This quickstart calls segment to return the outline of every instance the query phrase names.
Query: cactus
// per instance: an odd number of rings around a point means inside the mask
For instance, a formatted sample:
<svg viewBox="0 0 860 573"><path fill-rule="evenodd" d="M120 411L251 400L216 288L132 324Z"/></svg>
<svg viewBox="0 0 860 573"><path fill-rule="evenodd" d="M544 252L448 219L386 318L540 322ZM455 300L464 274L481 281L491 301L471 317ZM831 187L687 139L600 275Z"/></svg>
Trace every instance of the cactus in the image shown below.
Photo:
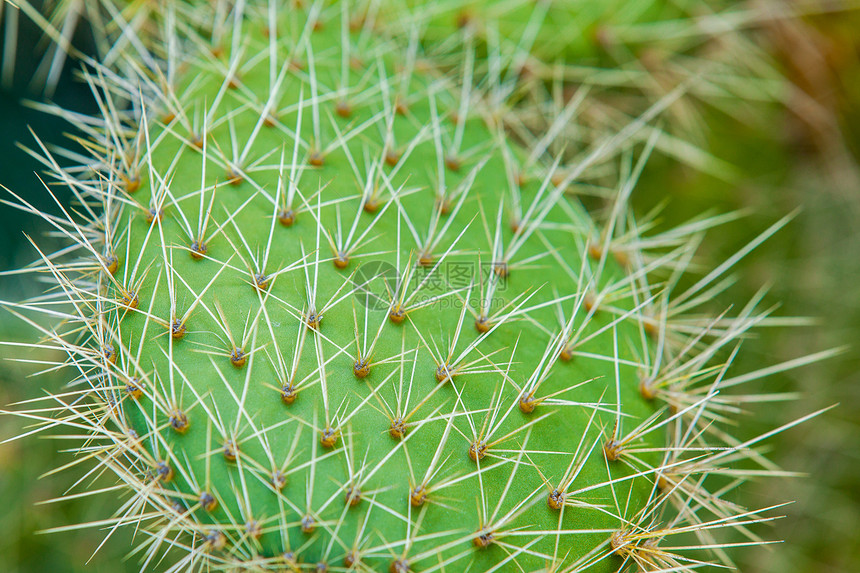
<svg viewBox="0 0 860 573"><path fill-rule="evenodd" d="M768 508L748 509L731 494L745 479L779 472L755 449L762 440L815 414L752 438L736 438L729 426L746 402L784 399L738 391L748 381L833 355L831 350L742 374L730 370L742 339L770 319L758 296L737 313L707 314L709 301L728 285L727 270L791 219L786 217L701 279L686 278L701 235L732 216L703 217L666 232L629 211L630 194L663 133L649 124L686 92L683 85L660 96L618 131L597 130L571 164L549 151L558 132L534 146L508 133L509 117L472 82L482 56L466 50L464 68L422 53L412 19L374 4L357 11L349 4L279 7L239 3L207 17L205 8L169 2L146 34L131 26L113 66L94 63L84 72L102 111L100 118L65 116L87 135L77 168L62 168L44 145L39 152L53 179L75 193L75 205L58 205L61 215L40 213L14 191L12 204L42 218L68 239L68 249L45 254L28 270L49 277L54 289L35 301L3 304L42 333L38 346L63 350L70 386L49 397L50 406L16 412L45 429L65 425L81 439L77 464L93 473L114 472L125 499L102 525L139 527L141 571L167 563L169 570L466 571L691 570L708 561L731 566L729 546L764 543L750 527L773 518ZM591 193L611 197L606 214L590 214L579 199ZM51 327L30 316L35 312L52 318Z"/></svg>

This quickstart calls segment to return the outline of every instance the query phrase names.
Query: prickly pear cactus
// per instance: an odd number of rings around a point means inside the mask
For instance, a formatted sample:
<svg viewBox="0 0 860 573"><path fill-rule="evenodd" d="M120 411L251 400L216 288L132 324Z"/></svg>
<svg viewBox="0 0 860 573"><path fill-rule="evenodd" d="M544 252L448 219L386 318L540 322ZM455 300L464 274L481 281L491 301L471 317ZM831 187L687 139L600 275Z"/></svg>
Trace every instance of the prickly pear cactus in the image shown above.
<svg viewBox="0 0 860 573"><path fill-rule="evenodd" d="M461 66L426 58L416 35L398 35L377 3L351 13L349 5L218 5L214 17L193 6L168 4L154 23L163 41L154 48L131 33L114 66L91 66L86 73L103 114L97 118L68 117L89 135L79 168L60 168L46 147L42 156L54 179L74 191L78 202L44 218L69 240L69 248L42 257L33 269L50 278L55 288L39 301L7 306L42 330L47 345L66 351L70 388L51 397L56 419L39 410L20 412L47 426L66 425L82 438L80 465L116 474L125 500L107 524L139 527L141 569L253 571L546 571L687 570L712 561L730 566L729 545L761 543L749 525L768 518L731 500L731 492L748 477L776 471L751 447L767 435L743 442L727 430L743 402L769 397L737 395L737 386L783 367L741 374L728 371L741 339L768 318L755 299L736 315L707 316L701 307L726 286L725 271L785 221L701 279L683 280L702 233L722 218L702 219L660 234L628 212L627 200L660 134L647 125L681 93L671 91L634 121L595 140L577 162L561 166L544 139L531 147L506 132L506 119L471 77L486 62L470 51ZM578 201L586 193L610 198L606 213L591 215ZM51 328L25 317L35 310L60 321ZM744 541L721 541L727 528Z"/></svg>

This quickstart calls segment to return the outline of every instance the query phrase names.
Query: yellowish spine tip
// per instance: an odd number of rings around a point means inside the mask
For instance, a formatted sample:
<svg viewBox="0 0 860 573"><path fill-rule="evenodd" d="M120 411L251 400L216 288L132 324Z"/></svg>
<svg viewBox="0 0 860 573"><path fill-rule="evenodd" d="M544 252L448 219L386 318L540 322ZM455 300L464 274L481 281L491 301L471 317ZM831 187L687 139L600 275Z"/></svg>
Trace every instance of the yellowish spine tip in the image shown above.
<svg viewBox="0 0 860 573"><path fill-rule="evenodd" d="M620 531L612 532L610 539L610 546L614 553L620 556L625 557L630 552L629 541L624 532Z"/></svg>
<svg viewBox="0 0 860 573"><path fill-rule="evenodd" d="M290 405L296 401L298 394L292 382L288 382L286 385L282 385L281 392L281 399L285 404Z"/></svg>
<svg viewBox="0 0 860 573"><path fill-rule="evenodd" d="M394 150L388 150L385 155L384 160L389 167L393 167L399 162L401 155L400 153Z"/></svg>
<svg viewBox="0 0 860 573"><path fill-rule="evenodd" d="M263 532L263 528L259 521L253 519L249 519L245 525L245 529L249 537L258 540L262 537Z"/></svg>
<svg viewBox="0 0 860 573"><path fill-rule="evenodd" d="M171 428L178 433L183 434L189 429L190 423L186 414L178 408L174 408L169 415L169 423Z"/></svg>
<svg viewBox="0 0 860 573"><path fill-rule="evenodd" d="M378 200L374 197L370 197L364 201L362 207L364 211L371 214L376 212L379 208L379 204Z"/></svg>
<svg viewBox="0 0 860 573"><path fill-rule="evenodd" d="M281 554L281 559L288 568L293 572L299 572L298 565L299 565L298 560L294 552L288 551Z"/></svg>
<svg viewBox="0 0 860 573"><path fill-rule="evenodd" d="M474 462L483 459L486 455L488 448L486 441L482 440L476 440L470 444L468 451L468 455L470 459Z"/></svg>
<svg viewBox="0 0 860 573"><path fill-rule="evenodd" d="M351 569L356 567L360 562L357 552L354 550L350 550L344 557L343 563L345 568Z"/></svg>
<svg viewBox="0 0 860 573"><path fill-rule="evenodd" d="M453 375L449 368L449 366L446 362L442 364L438 365L434 373L435 378L438 383L442 383L450 381Z"/></svg>
<svg viewBox="0 0 860 573"><path fill-rule="evenodd" d="M466 28L474 23L474 16L469 10L463 10L457 14L455 20L455 24L457 28L462 29Z"/></svg>
<svg viewBox="0 0 860 573"><path fill-rule="evenodd" d="M320 442L322 446L329 449L334 448L337 444L340 434L339 430L334 429L330 427L326 427L321 433L320 438Z"/></svg>
<svg viewBox="0 0 860 573"><path fill-rule="evenodd" d="M145 219L148 224L152 224L154 222L160 222L162 219L165 211L161 208L157 209L151 208L144 212Z"/></svg>
<svg viewBox="0 0 860 573"><path fill-rule="evenodd" d="M364 358L360 358L355 361L353 368L353 372L356 377L360 379L367 377L370 373L370 365L368 360Z"/></svg>
<svg viewBox="0 0 860 573"><path fill-rule="evenodd" d="M538 402L531 393L527 394L523 393L520 397L518 401L518 406L521 411L525 414L529 414L533 413L535 409L538 404Z"/></svg>
<svg viewBox="0 0 860 573"><path fill-rule="evenodd" d="M389 313L388 317L391 322L396 324L400 324L405 320L406 316L405 312L400 305L396 305Z"/></svg>
<svg viewBox="0 0 860 573"><path fill-rule="evenodd" d="M191 243L189 253L193 260L202 260L205 256L208 250L208 246L205 242L198 240Z"/></svg>
<svg viewBox="0 0 860 573"><path fill-rule="evenodd" d="M140 446L140 437L136 430L132 428L128 428L126 434L128 438L128 446L133 450L137 450Z"/></svg>
<svg viewBox="0 0 860 573"><path fill-rule="evenodd" d="M360 489L356 486L348 486L345 491L345 504L351 507L355 507L361 502L362 498L362 493Z"/></svg>
<svg viewBox="0 0 860 573"><path fill-rule="evenodd" d="M338 116L342 118L347 119L351 116L352 110L350 106L347 101L343 100L339 100L335 106L335 112Z"/></svg>
<svg viewBox="0 0 860 573"><path fill-rule="evenodd" d="M224 441L221 449L224 457L227 461L231 462L235 462L238 456L239 447L233 439L228 439Z"/></svg>
<svg viewBox="0 0 860 573"><path fill-rule="evenodd" d="M139 297L135 291L127 291L123 293L120 302L120 304L125 307L132 310L138 308L139 304Z"/></svg>
<svg viewBox="0 0 860 573"><path fill-rule="evenodd" d="M143 384L138 378L134 377L127 381L126 386L126 392L131 398L136 399L140 398L143 393Z"/></svg>
<svg viewBox="0 0 860 573"><path fill-rule="evenodd" d="M259 273L254 276L254 285L257 290L262 292L267 290L270 285L270 279L265 273Z"/></svg>
<svg viewBox="0 0 860 573"><path fill-rule="evenodd" d="M242 348L232 348L234 349L230 352L229 359L232 365L236 368L242 368L246 364L247 360L247 355Z"/></svg>
<svg viewBox="0 0 860 573"><path fill-rule="evenodd" d="M510 272L507 262L503 261L497 261L492 264L493 271L498 277L503 279L508 277Z"/></svg>
<svg viewBox="0 0 860 573"><path fill-rule="evenodd" d="M479 530L472 540L473 544L476 548L485 549L491 545L495 542L494 533L490 531Z"/></svg>
<svg viewBox="0 0 860 573"><path fill-rule="evenodd" d="M482 334L488 332L492 327L491 323L487 317L482 315L475 319L474 324L476 331Z"/></svg>
<svg viewBox="0 0 860 573"><path fill-rule="evenodd" d="M572 360L574 355L573 354L574 350L571 346L566 345L559 354L559 360L564 362L568 362Z"/></svg>
<svg viewBox="0 0 860 573"><path fill-rule="evenodd" d="M237 186L243 182L243 178L241 174L236 170L231 167L227 169L226 174L228 180L228 184L233 186Z"/></svg>
<svg viewBox="0 0 860 573"><path fill-rule="evenodd" d="M526 185L529 181L529 177L526 173L522 171L518 171L515 176L518 186L522 187Z"/></svg>
<svg viewBox="0 0 860 573"><path fill-rule="evenodd" d="M279 470L272 471L271 482L274 488L278 491L282 490L286 486L287 482L287 477L284 473Z"/></svg>
<svg viewBox="0 0 860 573"><path fill-rule="evenodd" d="M185 322L175 318L173 319L170 329L171 337L175 340L181 340L187 333Z"/></svg>
<svg viewBox="0 0 860 573"><path fill-rule="evenodd" d="M350 260L349 256L347 253L340 251L333 260L333 264L337 269L342 270L346 268L349 264Z"/></svg>
<svg viewBox="0 0 860 573"><path fill-rule="evenodd" d="M131 194L135 193L139 189L141 185L141 179L139 174L132 174L128 175L122 175L121 177L123 184L123 188L126 193Z"/></svg>
<svg viewBox="0 0 860 573"><path fill-rule="evenodd" d="M306 534L310 534L314 532L316 528L317 524L314 518L310 515L306 515L302 517L300 523L301 531Z"/></svg>
<svg viewBox="0 0 860 573"><path fill-rule="evenodd" d="M434 257L431 252L426 251L422 251L417 261L420 266L427 267L431 267L434 262Z"/></svg>
<svg viewBox="0 0 860 573"><path fill-rule="evenodd" d="M560 510L564 505L565 497L563 493L558 491L558 489L554 489L548 496L547 501L548 506L552 509L556 510Z"/></svg>
<svg viewBox="0 0 860 573"><path fill-rule="evenodd" d="M350 18L349 24L349 28L350 32L354 33L359 31L365 26L366 16L363 14L359 14Z"/></svg>
<svg viewBox="0 0 860 573"><path fill-rule="evenodd" d="M103 256L102 259L106 269L109 274L114 275L118 269L119 264L119 260L115 253L111 252Z"/></svg>
<svg viewBox="0 0 860 573"><path fill-rule="evenodd" d="M205 537L205 547L210 551L221 551L226 545L227 540L225 535L219 531L213 530Z"/></svg>
<svg viewBox="0 0 860 573"><path fill-rule="evenodd" d="M295 212L291 209L281 209L278 214L278 219L279 223L283 226L288 227L292 226L295 222L296 216Z"/></svg>
<svg viewBox="0 0 860 573"><path fill-rule="evenodd" d="M305 324L309 329L318 331L320 327L321 317L317 313L313 312L308 312L305 317Z"/></svg>
<svg viewBox="0 0 860 573"><path fill-rule="evenodd" d="M605 456L608 461L616 461L622 456L623 452L623 445L619 442L613 439L610 439L604 444L603 448Z"/></svg>
<svg viewBox="0 0 860 573"><path fill-rule="evenodd" d="M612 252L613 257L620 266L626 268L629 266L630 262L628 253L626 251L619 249L613 249Z"/></svg>
<svg viewBox="0 0 860 573"><path fill-rule="evenodd" d="M650 336L653 339L658 339L660 332L660 327L658 322L654 319L650 317L643 317L642 322L643 328L646 334Z"/></svg>
<svg viewBox="0 0 860 573"><path fill-rule="evenodd" d="M410 496L410 504L414 507L419 507L428 501L428 493L425 486L422 484L411 489Z"/></svg>
<svg viewBox="0 0 860 573"><path fill-rule="evenodd" d="M389 434L393 439L400 440L406 435L407 429L406 425L404 421L401 417L395 417L390 423L389 430Z"/></svg>
<svg viewBox="0 0 860 573"><path fill-rule="evenodd" d="M104 345L101 350L103 356L106 361L112 365L115 365L117 360L117 353L113 346Z"/></svg>
<svg viewBox="0 0 860 573"><path fill-rule="evenodd" d="M461 161L455 156L449 155L445 157L445 164L448 169L454 172L459 172L461 168Z"/></svg>
<svg viewBox="0 0 860 573"><path fill-rule="evenodd" d="M161 460L156 463L155 475L157 480L163 482L170 482L174 476L174 472L171 466L164 460Z"/></svg>
<svg viewBox="0 0 860 573"><path fill-rule="evenodd" d="M657 390L653 379L649 378L644 378L640 380L639 387L639 391L641 396L646 400L651 401L655 399Z"/></svg>
<svg viewBox="0 0 860 573"><path fill-rule="evenodd" d="M216 499L211 493L207 492L203 492L200 494L199 501L202 508L206 511L210 513L216 509L218 504Z"/></svg>
<svg viewBox="0 0 860 573"><path fill-rule="evenodd" d="M396 115L404 116L408 113L409 107L407 103L399 96L397 96L394 107Z"/></svg>

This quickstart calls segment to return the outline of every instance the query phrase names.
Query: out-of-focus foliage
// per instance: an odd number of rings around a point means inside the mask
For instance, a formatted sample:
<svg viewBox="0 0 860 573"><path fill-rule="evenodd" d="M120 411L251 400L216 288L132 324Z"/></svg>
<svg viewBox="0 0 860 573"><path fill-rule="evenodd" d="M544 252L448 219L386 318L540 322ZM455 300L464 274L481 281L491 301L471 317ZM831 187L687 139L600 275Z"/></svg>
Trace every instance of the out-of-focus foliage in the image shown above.
<svg viewBox="0 0 860 573"><path fill-rule="evenodd" d="M813 317L818 324L808 329L774 329L769 335L747 343L748 359L775 362L788 359L799 350L849 344L849 351L838 358L767 379L769 391L798 391L803 397L776 409L759 409L751 421L765 428L781 419L833 404L840 405L807 426L791 430L775 440L776 460L783 468L808 474L801 478L787 478L776 484L749 484L748 491L762 504L775 500L773 491L797 501L783 510L787 518L774 523L773 538L785 540L775 551L749 552L738 565L745 572L785 571L833 573L853 570L860 561L860 491L857 486L860 469L860 351L860 336L860 105L860 14L822 15L805 21L777 23L764 31L773 46L773 54L796 87L788 111L775 109L762 123L769 129L754 129L728 121L711 136L714 154L738 166L745 175L741 185L732 186L684 168L653 171L637 198L643 207L668 199L667 225L708 208L720 210L749 209L753 215L731 224L723 236L733 238L712 255L719 261L775 218L798 207L802 209L795 220L742 263L738 273L748 294L767 281L772 284L768 300L781 303L779 315Z"/></svg>
<svg viewBox="0 0 860 573"><path fill-rule="evenodd" d="M122 544L103 549L90 559L107 531L94 530L38 535L41 530L103 518L107 509L91 502L70 502L59 504L36 505L60 494L74 482L72 474L39 478L45 469L72 462L74 456L57 452L65 447L62 440L33 439L0 444L0 569L5 573L119 573L138 570L134 561L125 562ZM42 189L36 176L40 165L17 146L22 143L31 144L30 128L48 142L68 145L67 123L25 106L25 99L40 100L40 94L26 88L36 62L32 52L19 51L14 82L0 89L0 181L7 187L20 189L41 208L50 208L50 198ZM10 356L22 357L8 346L0 349L0 410L13 403L43 395L42 388L60 388L63 382L60 376L29 378L40 366L10 360ZM42 239L47 229L32 218L27 220L13 209L0 205L0 270L17 268L31 261L34 254L23 233ZM60 79L60 90L51 100L78 111L92 111L93 106L87 86L74 80L72 67L67 67ZM16 300L36 294L39 285L29 284L13 275L0 277L0 300ZM0 340L31 340L32 332L25 324L6 318L0 324ZM20 418L0 415L0 435L4 439L27 431L27 422ZM22 18L18 22L21 40L27 46L35 46L41 34L35 25ZM30 353L25 359L37 361L46 357ZM94 481L102 486L112 485L106 479ZM131 532L120 532L126 539Z"/></svg>
<svg viewBox="0 0 860 573"><path fill-rule="evenodd" d="M62 440L42 440L11 441L0 446L0 499L3 505L0 514L0 571L7 573L34 573L39 572L66 573L121 573L125 571L138 571L134 561L122 562L125 544L109 544L90 560L92 553L99 545L106 531L90 530L38 535L39 531L72 523L80 523L104 518L107 510L101 504L70 502L58 504L36 505L56 496L72 484L72 474L38 479L43 469L74 461L72 455L56 453L63 447ZM0 372L0 402L3 406L39 395L41 387L59 387L64 383L55 376L40 377L37 382L26 377L35 370L33 365L4 360ZM11 436L26 431L26 420L9 416L0 416L0 436ZM11 322L0 325L0 336L5 340L24 340L30 337L29 330ZM95 479L95 487L112 485L107 479ZM130 537L130 531L116 533L126 540ZM39 360L47 357L33 354L28 359ZM0 356L6 358L4 349Z"/></svg>

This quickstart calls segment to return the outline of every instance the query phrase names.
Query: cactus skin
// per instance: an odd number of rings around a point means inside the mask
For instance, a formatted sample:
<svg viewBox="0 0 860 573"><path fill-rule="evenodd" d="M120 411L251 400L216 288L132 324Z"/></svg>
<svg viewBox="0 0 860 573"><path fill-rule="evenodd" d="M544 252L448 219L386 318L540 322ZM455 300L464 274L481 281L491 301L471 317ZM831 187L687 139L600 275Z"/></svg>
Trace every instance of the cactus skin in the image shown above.
<svg viewBox="0 0 860 573"><path fill-rule="evenodd" d="M179 117L227 95L209 116L206 149L198 149L179 121L141 126L150 143L141 167L127 178L141 181L116 217L112 251L122 260L110 299L122 301L107 311L119 354L131 356L116 377L144 379L143 397L122 400L125 423L145 439L140 454L156 477L162 460L172 468L174 479L156 478L166 500L183 498L190 511L175 526L210 541L215 559L259 555L273 559L293 550L307 563L359 561L380 570L398 559L419 571L433 567L438 554L488 570L511 554L515 563L532 570L553 559L555 535L504 536L525 526L540 531L560 531L561 554L584 555L608 535L566 532L615 529L618 521L572 504L602 504L610 497L609 485L574 497L573 492L633 473L621 465L609 474L600 455L600 425L611 426L614 418L604 394L614 391L608 362L579 357L570 364L553 364L566 346L555 311L576 309L581 335L610 324L611 310L599 318L584 309L584 292L561 266L578 274L589 229L570 216L584 217L576 207L539 216L563 198L564 187L534 179L521 189L523 205L537 207L520 224L523 248L504 260L487 240L498 232L505 246L515 237L504 210L507 166L491 129L471 108L462 136L463 158L456 167L448 149L456 127L439 116L449 90L430 93L434 78L417 70L403 91L409 109L398 117L392 95L368 86L344 99L323 87L339 84L342 58L340 13L329 10L319 14L320 28L310 34L302 69L288 72L275 101L278 110L305 106L298 124L298 112L265 110L271 75L266 58L228 77L229 57L191 66L182 75L195 86L177 85L181 104L152 112L152 117ZM353 273L366 261L383 261L405 278L416 270L430 278L417 297L445 297L424 308L406 307L407 319L396 324L397 301L366 311ZM366 52L380 56L349 67L349 86L359 86L365 73L394 87L402 84L389 63L395 43L371 37ZM564 516L546 502L551 491L540 478L561 483L579 444L582 462ZM498 289L489 316L519 312L533 321L493 318L482 336L464 302L477 311L478 281ZM234 214L224 232L209 241L183 234L181 220L195 221L215 192L212 227ZM249 61L267 52L267 39L258 32L263 21L250 17L244 39ZM396 392L409 419L406 437L393 440L383 404L395 411ZM635 383L623 389L624 414L643 418L654 410L637 395ZM326 241L355 222L357 250L344 257ZM568 245L552 257L533 231L541 221L566 226L546 239ZM613 357L613 328L575 350ZM367 378L356 377L356 335L367 352L377 334ZM628 282L612 263L594 283L621 291ZM452 359L477 339L476 348L455 364L453 381L443 381L450 340L455 340ZM532 397L520 392L532 372L551 374ZM248 158L240 164L231 159L231 129L240 146L252 141ZM632 490L635 508L645 505L650 482L643 480ZM166 336L164 325L187 318L185 337ZM474 284L434 285L463 269ZM409 228L422 235L435 224L434 247L416 243ZM283 489L272 488L272 463L289 479ZM202 261L190 256L193 239L208 246ZM296 402L285 405L282 387L299 386ZM196 500L208 492L218 505L207 513ZM279 46L273 66L280 73L289 53ZM633 325L622 321L617 337L636 337ZM289 368L297 344L303 350L294 378ZM134 290L141 302L130 312L126 290ZM456 476L471 476L442 489L433 487ZM350 118L337 117L338 103L350 105ZM204 196L200 197L203 155L207 156ZM623 294L616 303L628 311L635 302ZM258 540L247 529L250 521L263 526ZM396 165L382 167L391 151L401 156ZM290 31L306 18L300 16L280 25ZM490 263L508 265L504 282ZM281 223L282 211L297 213L288 226ZM635 370L624 365L619 375L634 380ZM608 413L589 421L600 402ZM534 411L525 415L517 405L522 398ZM535 282L529 267L549 273ZM420 278L413 278L406 294L414 293ZM290 129L300 134L297 155ZM253 169L260 159L275 167ZM324 316L313 329L309 315ZM444 177L445 197L435 193ZM550 395L549 404L528 404ZM628 496L629 482L617 485ZM227 185L228 172L240 180ZM349 41L362 42L361 30ZM294 198L285 199L295 181Z"/></svg>
<svg viewBox="0 0 860 573"><path fill-rule="evenodd" d="M68 404L93 439L97 463L115 472L133 495L118 523L145 526L144 571L172 546L180 555L176 569L460 571L614 571L633 563L645 570L678 567L701 552L656 552L663 537L691 532L702 546L712 545L712 529L738 528L762 518L708 491L719 491L729 461L760 462L741 441L709 426L737 404L715 393L730 364L714 357L766 316L751 305L736 318L682 319L677 304L702 305L719 273L672 299L669 295L707 221L643 240L625 202L655 140L648 140L605 221L593 221L574 195L589 167L631 147L640 122L604 139L586 162L560 176L552 158L523 170L528 152L506 137L501 118L462 96L458 80L428 60L409 61L407 43L386 33L382 23L354 19L340 6L313 6L273 15L255 4L208 31L215 43L167 17L162 24L182 39L164 54L167 72L160 77L144 58L123 78L101 68L89 77L106 111L93 135L93 179L54 172L95 207L79 213L86 232L70 236L86 263L46 255L43 262L76 307L53 339L67 350L88 405ZM366 268L389 268L387 296L376 279L377 305L370 305L359 287ZM497 286L486 316L477 301ZM414 298L398 307L400 288ZM648 283L669 278L667 291ZM719 547L711 558L728 561Z"/></svg>

